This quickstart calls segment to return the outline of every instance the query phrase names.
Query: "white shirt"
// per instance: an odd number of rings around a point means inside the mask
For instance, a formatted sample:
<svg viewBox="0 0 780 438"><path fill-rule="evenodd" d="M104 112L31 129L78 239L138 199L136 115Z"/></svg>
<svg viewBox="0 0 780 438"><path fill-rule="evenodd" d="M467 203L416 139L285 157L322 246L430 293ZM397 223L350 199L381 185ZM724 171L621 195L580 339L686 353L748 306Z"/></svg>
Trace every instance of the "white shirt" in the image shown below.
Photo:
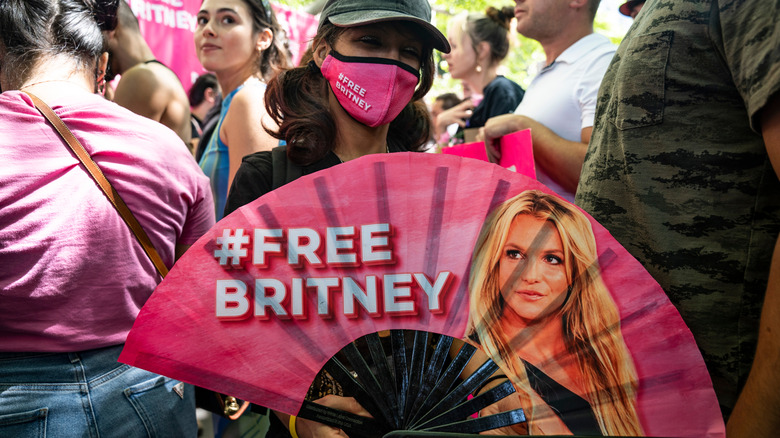
<svg viewBox="0 0 780 438"><path fill-rule="evenodd" d="M581 141L581 130L593 126L598 92L601 81L617 48L605 36L593 33L582 38L569 47L548 66L543 67L527 89L522 101L515 111L515 114L525 115L546 126L559 136L570 141ZM537 167L537 179L566 199L573 203L574 193L566 190L553 180L541 169Z"/></svg>

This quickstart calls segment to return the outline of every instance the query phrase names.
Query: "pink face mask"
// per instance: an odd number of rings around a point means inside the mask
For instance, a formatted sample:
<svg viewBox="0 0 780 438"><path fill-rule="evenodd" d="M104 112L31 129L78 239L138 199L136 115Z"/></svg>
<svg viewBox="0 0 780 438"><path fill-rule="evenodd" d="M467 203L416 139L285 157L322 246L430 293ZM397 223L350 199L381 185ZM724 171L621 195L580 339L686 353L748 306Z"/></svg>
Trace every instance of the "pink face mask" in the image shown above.
<svg viewBox="0 0 780 438"><path fill-rule="evenodd" d="M334 94L345 111L362 124L373 127L389 123L394 120L406 105L410 102L419 79L419 73L408 65L401 62L384 58L362 57L350 57L341 55L332 50L322 63L321 70L323 76L327 79Z"/></svg>

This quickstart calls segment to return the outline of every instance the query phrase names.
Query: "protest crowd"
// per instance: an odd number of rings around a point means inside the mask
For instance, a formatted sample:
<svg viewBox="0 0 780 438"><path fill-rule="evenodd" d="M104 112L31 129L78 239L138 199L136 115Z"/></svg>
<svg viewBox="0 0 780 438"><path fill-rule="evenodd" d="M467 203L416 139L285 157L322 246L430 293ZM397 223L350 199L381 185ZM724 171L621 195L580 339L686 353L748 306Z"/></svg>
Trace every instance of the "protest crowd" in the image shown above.
<svg viewBox="0 0 780 438"><path fill-rule="evenodd" d="M189 384L117 361L142 306L181 256L222 219L297 179L368 156L405 153L448 153L473 143L495 167L507 156L501 139L529 128L536 179L558 196L529 191L499 206L491 224L496 233L480 235L469 281L471 310L467 342L508 364L471 395L475 396L508 380L526 393L484 410L524 408L526 424L502 432L523 435L641 436L643 429L637 407L637 371L623 337L593 336L601 325L619 325L620 315L599 279L587 277L598 258L592 233L567 234L567 228L587 229L586 213L601 224L653 277L689 328L709 376L719 409L717 428L730 437L772 437L780 428L780 86L780 3L763 0L627 0L618 10L634 22L618 46L593 28L600 0L492 0L486 10L451 16L440 31L427 0L329 0L320 2L311 34L303 39L267 0L196 0L190 41L201 69L192 77L183 77L141 32L152 1L106 0L0 0L0 437L238 437L346 437L342 429L251 403L230 419L223 405L206 406ZM497 258L489 251L509 238L553 246L539 262L565 293L552 296L553 312L510 300L497 309L503 285L517 280L507 266L535 256L513 248ZM298 229L302 238L282 248L270 233L262 249L291 265L352 266L338 257L341 228L330 225L322 235ZM514 31L540 44L544 57L525 87L504 76ZM361 235L363 264L385 264L393 275L396 255L384 248L395 234L387 224L374 224ZM591 407L588 418L571 418L537 389L531 375L542 375ZM421 274L404 272L431 300L425 312L437 313L438 295L449 291L450 271ZM310 395L313 402L366 417L368 411L346 391ZM516 347L503 338L529 321L544 320L537 331L547 342ZM463 89L436 96L430 93L444 66ZM292 301L276 304L296 318L306 315ZM583 331L570 342L560 327ZM227 320L236 310L220 301ZM381 309L381 295L365 302ZM317 317L331 318L327 304ZM574 355L572 342L587 353ZM516 319L497 319L510 310ZM304 42L305 52L290 48Z"/></svg>

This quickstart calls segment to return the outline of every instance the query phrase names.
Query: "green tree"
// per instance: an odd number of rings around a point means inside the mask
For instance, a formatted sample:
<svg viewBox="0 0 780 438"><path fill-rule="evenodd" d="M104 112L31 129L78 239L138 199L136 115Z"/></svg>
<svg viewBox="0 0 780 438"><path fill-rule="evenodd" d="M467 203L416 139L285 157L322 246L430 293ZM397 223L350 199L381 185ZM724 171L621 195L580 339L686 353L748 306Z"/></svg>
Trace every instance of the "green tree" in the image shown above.
<svg viewBox="0 0 780 438"><path fill-rule="evenodd" d="M522 36L511 26L510 40L512 44L509 56L503 62L503 68L499 71L525 88L527 88L535 72L535 65L544 61L545 57L540 44L534 40ZM448 20L459 13L468 12L484 12L488 6L498 7L515 5L513 1L461 0L430 0L433 12L432 21L446 36ZM436 52L435 56L441 72L427 98L431 101L438 95L448 92L454 92L459 95L462 91L460 81L450 78L446 71L447 65L441 58L441 54ZM326 0L276 0L275 3L283 4L299 10L315 14L321 10ZM608 22L603 14L598 14L594 26L596 31L608 35L617 46L623 36L616 36L612 24Z"/></svg>

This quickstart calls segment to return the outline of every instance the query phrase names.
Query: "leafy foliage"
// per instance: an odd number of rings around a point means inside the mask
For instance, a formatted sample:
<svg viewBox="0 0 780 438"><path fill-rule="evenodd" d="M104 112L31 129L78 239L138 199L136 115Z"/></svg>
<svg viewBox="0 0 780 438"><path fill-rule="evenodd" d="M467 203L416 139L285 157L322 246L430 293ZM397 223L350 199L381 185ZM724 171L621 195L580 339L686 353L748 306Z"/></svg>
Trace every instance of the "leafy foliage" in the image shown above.
<svg viewBox="0 0 780 438"><path fill-rule="evenodd" d="M527 88L536 71L537 65L545 60L545 56L540 44L534 40L524 37L516 32L513 25L511 29L510 40L512 44L509 55L504 61L499 73L519 83L523 88ZM433 12L433 22L446 36L448 20L456 15L465 11L472 12L483 12L490 6L498 7L515 5L512 0L430 0ZM448 92L454 92L461 95L463 91L459 80L452 79L446 71L447 63L441 59L441 53L435 52L440 74L427 98L431 103L436 96ZM615 45L619 44L623 34L618 35L600 13L596 18L594 25L596 31L610 37ZM324 4L325 0L275 0L280 4L287 5L299 10L314 9Z"/></svg>

